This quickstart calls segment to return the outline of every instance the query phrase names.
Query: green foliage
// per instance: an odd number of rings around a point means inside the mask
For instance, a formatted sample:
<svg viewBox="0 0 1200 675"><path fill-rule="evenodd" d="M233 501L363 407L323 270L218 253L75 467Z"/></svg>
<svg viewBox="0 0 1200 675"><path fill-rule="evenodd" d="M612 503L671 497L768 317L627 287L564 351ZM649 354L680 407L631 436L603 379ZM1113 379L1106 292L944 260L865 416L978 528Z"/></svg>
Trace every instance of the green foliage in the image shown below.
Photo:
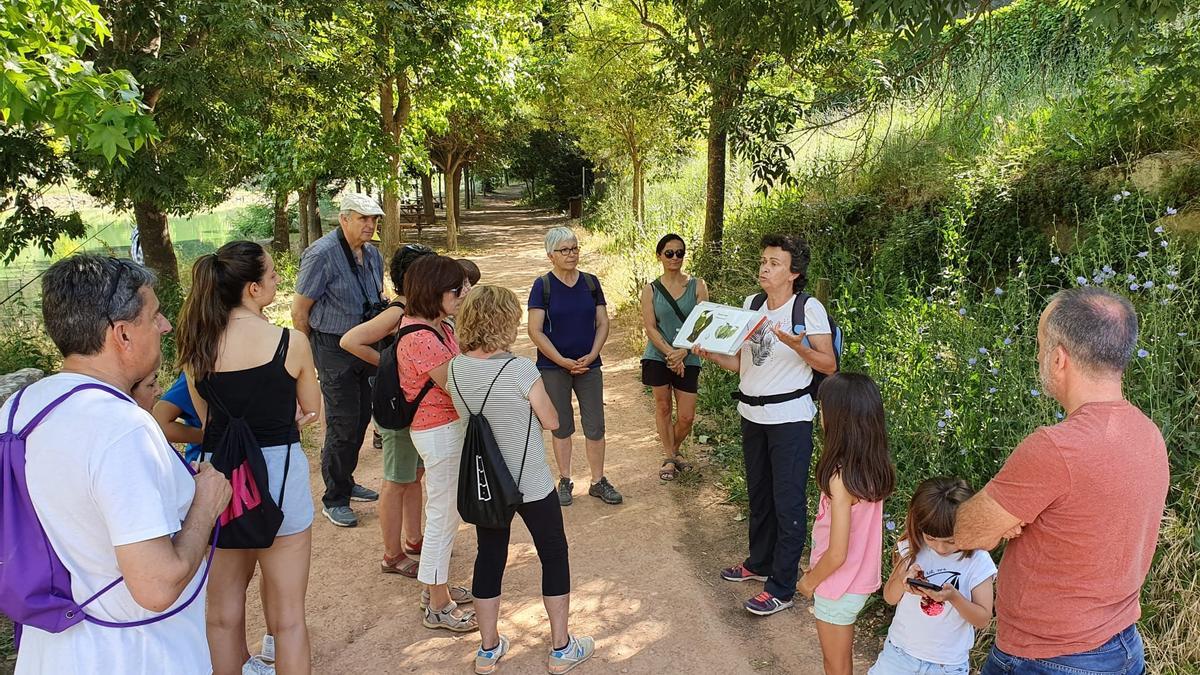
<svg viewBox="0 0 1200 675"><path fill-rule="evenodd" d="M274 212L271 206L259 204L252 204L240 210L233 219L232 228L232 233L236 238L256 240L270 239L273 233L274 223ZM293 206L288 218L294 220L295 209Z"/></svg>
<svg viewBox="0 0 1200 675"><path fill-rule="evenodd" d="M0 374L10 373L23 368L36 368L48 373L56 370L62 359L38 322L21 318L8 320L0 331Z"/></svg>

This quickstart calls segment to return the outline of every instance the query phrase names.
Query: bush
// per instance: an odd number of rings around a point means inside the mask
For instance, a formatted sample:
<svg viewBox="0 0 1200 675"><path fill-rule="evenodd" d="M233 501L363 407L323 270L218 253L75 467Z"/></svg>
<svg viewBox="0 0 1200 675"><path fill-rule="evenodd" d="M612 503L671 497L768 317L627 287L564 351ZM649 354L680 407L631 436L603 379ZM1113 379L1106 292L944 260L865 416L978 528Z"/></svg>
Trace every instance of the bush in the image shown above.
<svg viewBox="0 0 1200 675"><path fill-rule="evenodd" d="M272 239L274 231L274 212L271 206L259 204L251 204L238 210L232 219L231 232L234 239L246 239L255 240ZM297 215L294 204L289 214L289 222L293 222Z"/></svg>
<svg viewBox="0 0 1200 675"><path fill-rule="evenodd" d="M12 319L0 331L0 374L7 374L23 368L36 368L47 373L55 372L60 364L61 358L57 350L41 327L40 322L30 319Z"/></svg>

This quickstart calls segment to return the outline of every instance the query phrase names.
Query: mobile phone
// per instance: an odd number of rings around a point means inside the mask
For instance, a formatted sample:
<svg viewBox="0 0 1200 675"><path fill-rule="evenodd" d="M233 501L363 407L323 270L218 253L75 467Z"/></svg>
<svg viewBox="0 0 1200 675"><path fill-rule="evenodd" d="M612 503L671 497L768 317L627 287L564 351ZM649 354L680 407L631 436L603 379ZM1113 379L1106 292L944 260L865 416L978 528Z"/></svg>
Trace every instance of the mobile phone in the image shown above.
<svg viewBox="0 0 1200 675"><path fill-rule="evenodd" d="M911 586L918 588L935 591L943 591L942 587L938 585L922 579L910 578L905 581Z"/></svg>

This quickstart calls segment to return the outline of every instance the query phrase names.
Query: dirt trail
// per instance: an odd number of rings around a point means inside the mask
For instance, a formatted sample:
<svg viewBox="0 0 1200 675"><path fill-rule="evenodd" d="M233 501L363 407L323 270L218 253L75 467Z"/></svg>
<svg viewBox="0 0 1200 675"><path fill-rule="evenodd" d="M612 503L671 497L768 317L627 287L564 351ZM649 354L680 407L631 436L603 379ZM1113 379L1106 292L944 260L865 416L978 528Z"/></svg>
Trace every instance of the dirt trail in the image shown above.
<svg viewBox="0 0 1200 675"><path fill-rule="evenodd" d="M711 486L662 485L655 475L659 460L650 398L642 391L638 358L623 352L622 326L615 326L604 355L608 452L606 474L625 497L625 504L613 507L586 496L587 469L580 438L575 442L576 501L563 510L571 552L572 588L571 631L596 637L596 657L577 671L583 673L820 673L821 658L807 602L784 614L760 620L740 608L741 601L758 590L753 584L729 584L717 578L718 569L744 556L745 532ZM478 634L457 635L420 626L417 581L379 573L380 537L375 504L354 504L360 526L352 529L337 529L318 513L313 529L312 573L307 601L316 673L465 673L470 671ZM521 208L499 198L466 215L463 238L482 270L484 283L507 285L525 302L532 279L547 268L541 238L546 229L563 221L558 215ZM540 600L540 568L527 530L516 524L507 567L500 630L512 640L512 650L502 663L502 673L544 673L549 634ZM468 583L476 548L473 529L464 525L458 533L450 578L457 583ZM355 479L377 489L382 475L380 451L372 449L368 438ZM264 630L256 596L248 610L252 646ZM320 495L319 446L309 447L314 497ZM605 277L598 256L585 252L582 267ZM535 353L522 328L515 352L532 357ZM425 241L437 241L438 232L425 233Z"/></svg>

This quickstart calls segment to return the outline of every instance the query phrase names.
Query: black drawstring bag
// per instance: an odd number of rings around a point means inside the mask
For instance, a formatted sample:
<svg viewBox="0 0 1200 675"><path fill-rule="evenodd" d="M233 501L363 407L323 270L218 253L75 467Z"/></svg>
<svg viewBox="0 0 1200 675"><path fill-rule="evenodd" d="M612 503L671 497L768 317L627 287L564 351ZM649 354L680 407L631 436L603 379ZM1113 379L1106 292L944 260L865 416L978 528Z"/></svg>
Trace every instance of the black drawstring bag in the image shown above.
<svg viewBox="0 0 1200 675"><path fill-rule="evenodd" d="M455 378L455 389L469 414L460 463L457 505L462 520L478 527L501 529L509 527L517 506L523 502L523 496L519 489L519 483L523 470L529 442L528 430L520 471L515 482L500 451L490 424L483 414L487 399L496 381L504 370L514 359L510 358L503 364L490 384L477 414L467 406ZM530 406L530 425L534 411Z"/></svg>
<svg viewBox="0 0 1200 675"><path fill-rule="evenodd" d="M244 417L233 417L225 407L212 389L203 382L197 385L198 390L203 386L205 399L228 417L227 428L213 447L205 446L204 451L211 454L211 465L230 480L232 491L230 503L220 517L220 528L216 547L226 549L248 549L269 548L273 543L285 516L281 508L290 464L291 448L287 449L283 478L278 503L271 498L266 463L262 450Z"/></svg>

